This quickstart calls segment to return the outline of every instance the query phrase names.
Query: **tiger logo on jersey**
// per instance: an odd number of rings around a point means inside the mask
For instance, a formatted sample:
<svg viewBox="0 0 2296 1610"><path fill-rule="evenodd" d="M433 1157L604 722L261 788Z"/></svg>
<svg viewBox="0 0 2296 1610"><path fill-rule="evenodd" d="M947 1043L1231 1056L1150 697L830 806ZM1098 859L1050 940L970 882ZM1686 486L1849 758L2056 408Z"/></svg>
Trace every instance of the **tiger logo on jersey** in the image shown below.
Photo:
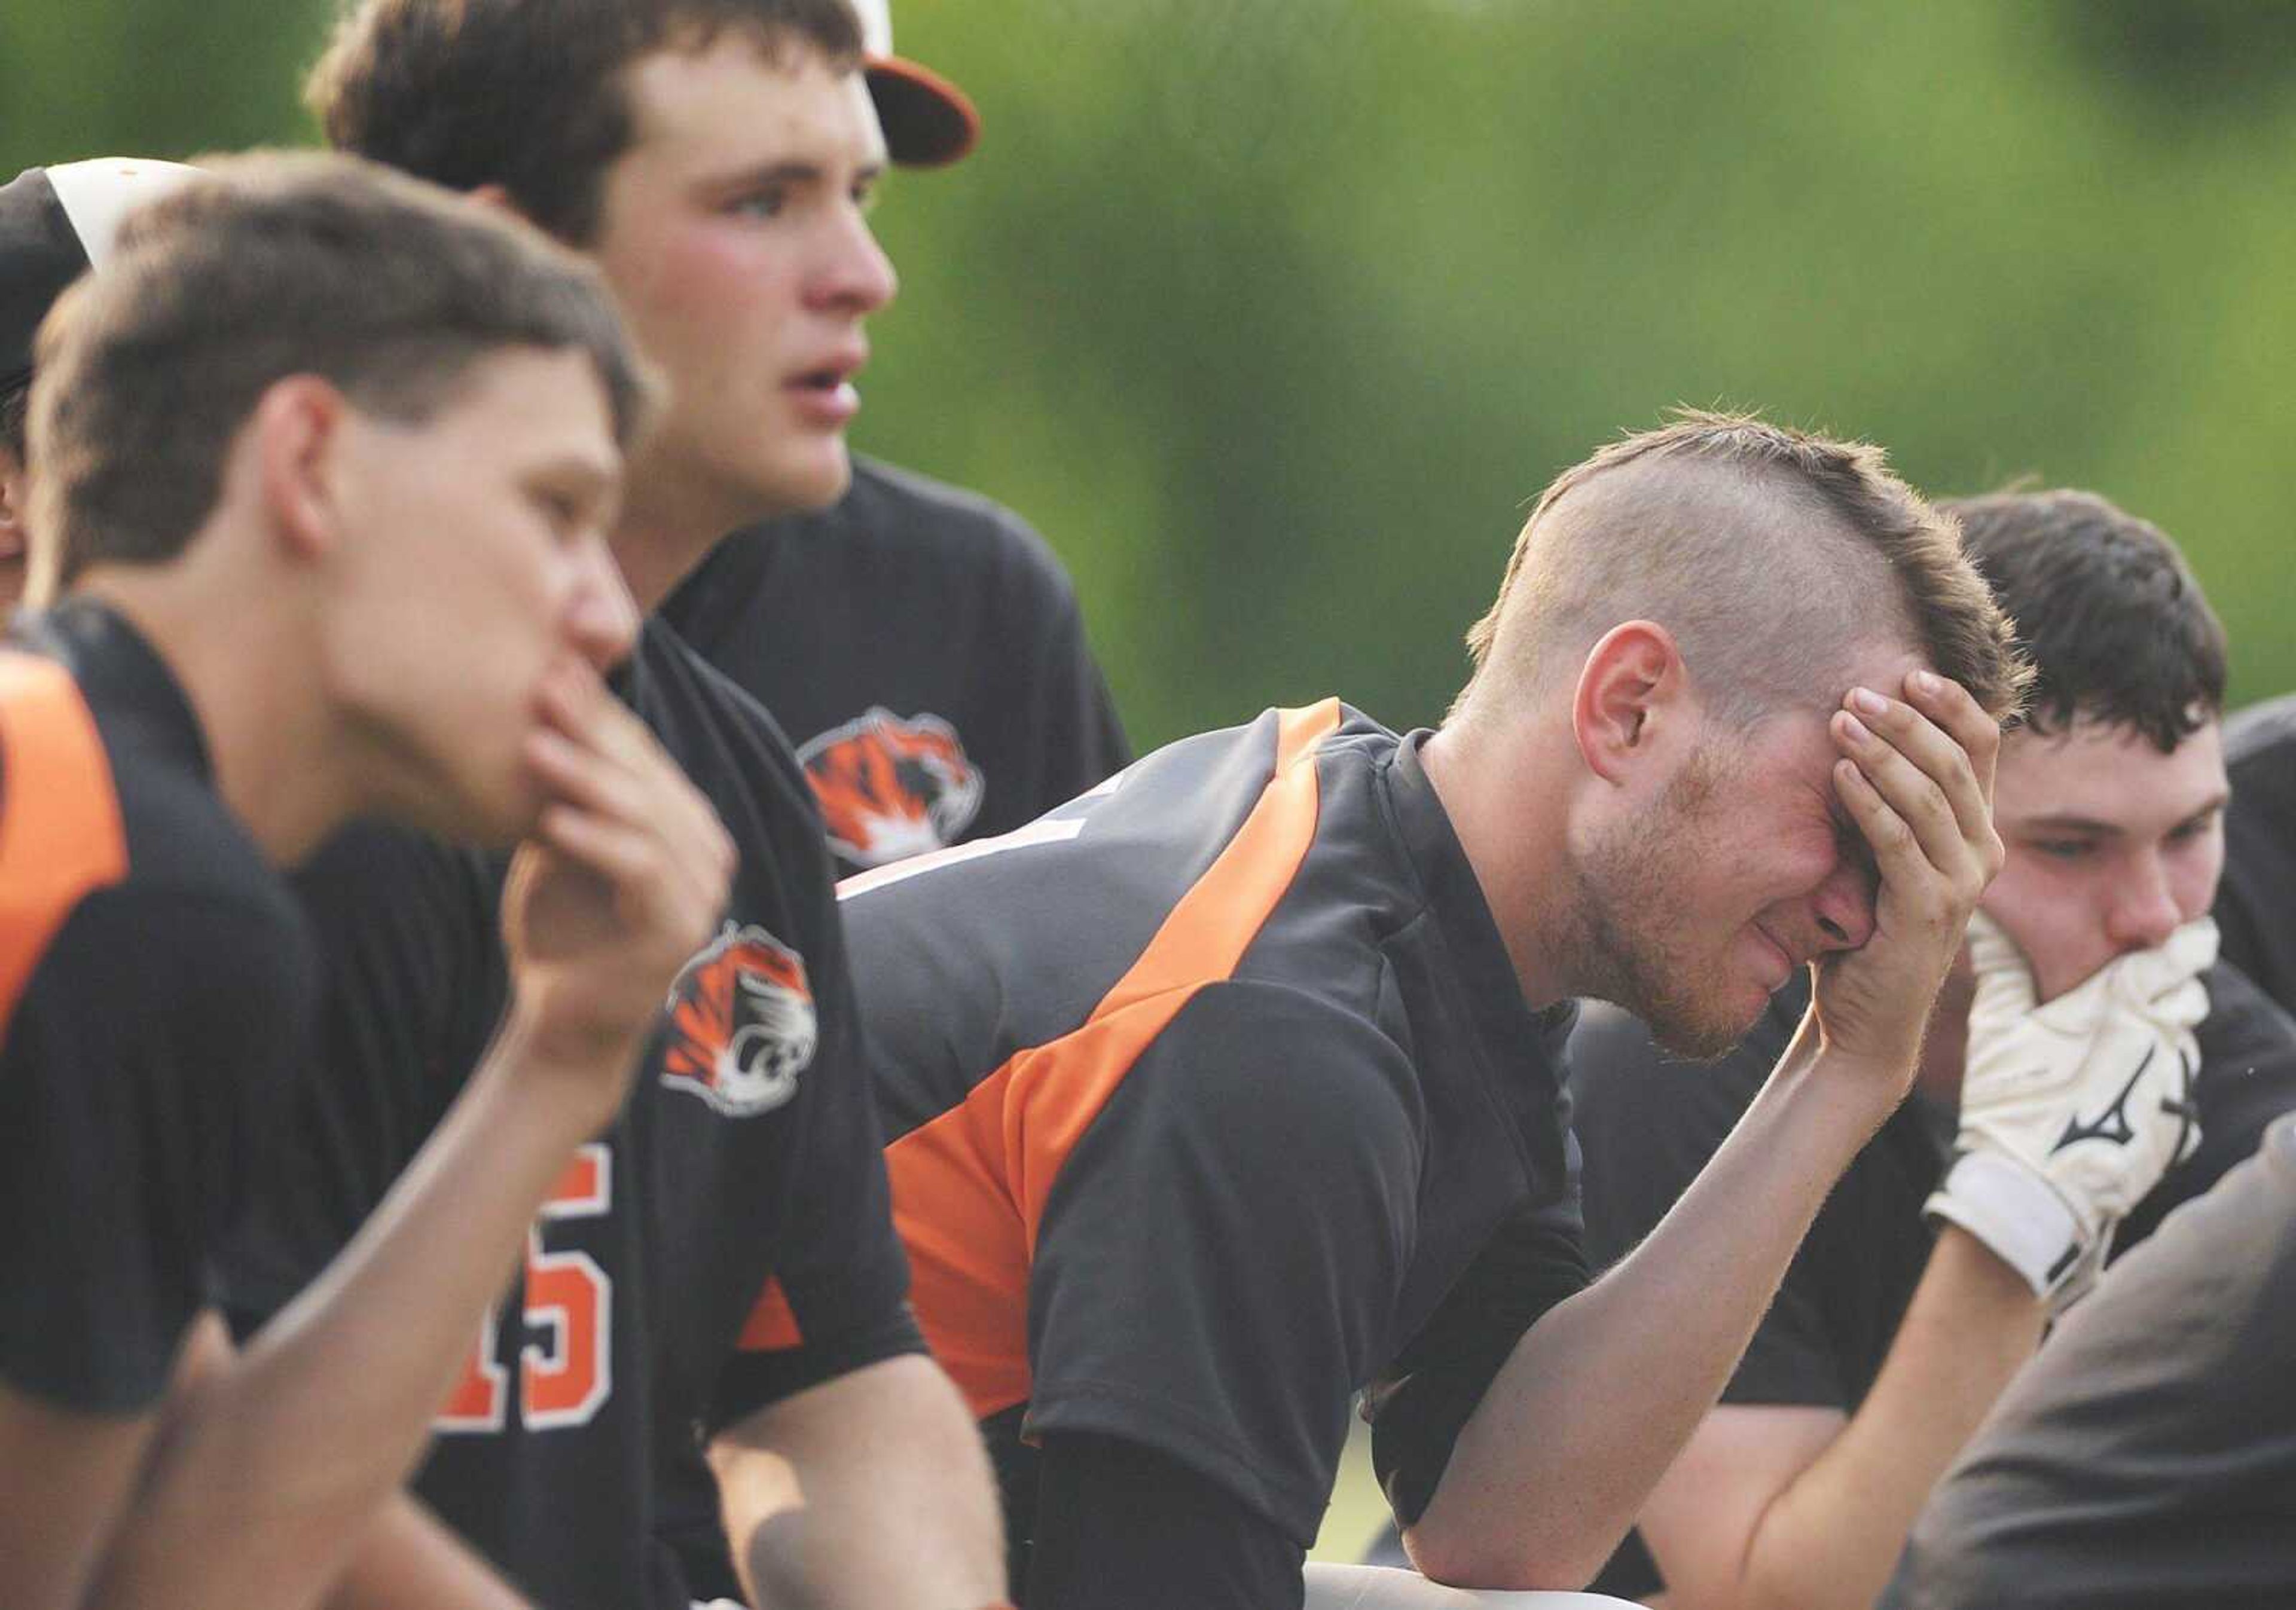
<svg viewBox="0 0 2296 1610"><path fill-rule="evenodd" d="M830 846L842 858L865 869L876 867L955 844L976 817L982 803L984 781L949 722L928 712L906 720L875 706L860 717L811 740L798 753L823 813Z"/></svg>
<svg viewBox="0 0 2296 1610"><path fill-rule="evenodd" d="M719 937L683 968L672 985L668 1004L670 1037L661 1075L664 1084L695 1094L725 1116L745 1117L770 1111L791 1100L817 1046L819 1025L803 958L758 927L728 922Z"/></svg>

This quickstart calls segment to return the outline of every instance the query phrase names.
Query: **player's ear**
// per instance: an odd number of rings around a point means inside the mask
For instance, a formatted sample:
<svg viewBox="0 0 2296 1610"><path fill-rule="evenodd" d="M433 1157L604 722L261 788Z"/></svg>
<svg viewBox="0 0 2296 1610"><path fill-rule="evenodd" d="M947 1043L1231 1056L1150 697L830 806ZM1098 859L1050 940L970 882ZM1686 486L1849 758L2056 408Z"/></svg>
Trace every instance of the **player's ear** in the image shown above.
<svg viewBox="0 0 2296 1610"><path fill-rule="evenodd" d="M333 384L314 374L288 375L269 387L258 401L232 454L234 462L226 472L251 474L274 529L291 554L315 558L331 549L340 525L354 413L348 400Z"/></svg>
<svg viewBox="0 0 2296 1610"><path fill-rule="evenodd" d="M1572 715L1574 736L1588 769L1609 782L1622 783L1645 762L1686 716L1686 678L1678 646L1664 626L1636 619L1613 627L1594 646L1584 661L1575 691Z"/></svg>

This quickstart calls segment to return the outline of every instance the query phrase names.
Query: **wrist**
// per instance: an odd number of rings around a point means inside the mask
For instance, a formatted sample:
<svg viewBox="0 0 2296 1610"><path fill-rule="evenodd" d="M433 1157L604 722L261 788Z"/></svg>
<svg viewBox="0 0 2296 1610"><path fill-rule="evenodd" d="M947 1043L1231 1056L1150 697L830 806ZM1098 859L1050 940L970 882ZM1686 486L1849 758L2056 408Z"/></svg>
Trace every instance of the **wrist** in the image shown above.
<svg viewBox="0 0 2296 1610"><path fill-rule="evenodd" d="M2054 1302L2080 1271L2092 1235L2070 1205L2038 1173L2005 1155L1990 1150L1973 1150L1960 1156L1923 1209L1929 1216L1959 1226L2021 1278L2037 1296Z"/></svg>
<svg viewBox="0 0 2296 1610"><path fill-rule="evenodd" d="M514 993L473 1078L498 1085L521 1105L578 1128L585 1138L611 1121L629 1087L629 1071L645 1049L643 1036L558 1030Z"/></svg>
<svg viewBox="0 0 2296 1610"><path fill-rule="evenodd" d="M1910 1057L1897 1058L1873 1056L1827 1043L1813 1031L1798 1038L1781 1059L1773 1074L1773 1083L1800 1101L1839 1115L1845 1124L1862 1125L1870 1132L1900 1105L1913 1083L1915 1064Z"/></svg>

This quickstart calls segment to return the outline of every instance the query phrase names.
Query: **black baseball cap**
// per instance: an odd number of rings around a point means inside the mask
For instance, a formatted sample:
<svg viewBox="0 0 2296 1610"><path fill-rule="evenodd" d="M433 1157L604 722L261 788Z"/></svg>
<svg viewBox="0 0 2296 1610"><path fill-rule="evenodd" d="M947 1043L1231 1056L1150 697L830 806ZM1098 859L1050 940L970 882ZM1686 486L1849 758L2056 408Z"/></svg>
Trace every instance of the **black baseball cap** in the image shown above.
<svg viewBox="0 0 2296 1610"><path fill-rule="evenodd" d="M893 53L890 0L851 0L863 33L865 77L892 160L906 167L939 167L955 161L972 150L979 138L980 119L970 99L952 82L930 69Z"/></svg>
<svg viewBox="0 0 2296 1610"><path fill-rule="evenodd" d="M108 256L120 219L130 208L170 189L195 169L173 162L129 159L100 159L28 169L0 188L0 390L16 387L30 373L37 330L57 298L82 273Z"/></svg>

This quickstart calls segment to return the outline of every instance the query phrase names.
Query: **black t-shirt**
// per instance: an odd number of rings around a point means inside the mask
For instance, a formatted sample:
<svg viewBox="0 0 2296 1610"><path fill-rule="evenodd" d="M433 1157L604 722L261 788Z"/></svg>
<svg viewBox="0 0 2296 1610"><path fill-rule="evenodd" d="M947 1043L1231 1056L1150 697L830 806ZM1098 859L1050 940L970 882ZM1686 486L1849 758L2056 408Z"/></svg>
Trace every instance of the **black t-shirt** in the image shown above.
<svg viewBox="0 0 2296 1610"><path fill-rule="evenodd" d="M1882 1604L1889 1610L2281 1610L2296 1601L2296 1371L2289 1368L2296 1325L2296 1122L2275 1124L2255 1156L2164 1224L2065 1319L2038 1358L2013 1380L1990 1418L1930 1498Z"/></svg>
<svg viewBox="0 0 2296 1610"><path fill-rule="evenodd" d="M685 968L623 1116L576 1156L530 1236L525 1268L490 1317L415 1484L418 1493L528 1592L556 1610L685 1607L689 1585L660 1533L660 1473L690 1458L696 1438L809 1385L922 1345L905 1305L906 1266L890 1230L882 1155L818 820L795 762L767 715L652 621L616 685L714 805L739 846L740 864L722 934ZM377 829L340 838L299 879L331 969L321 1072L291 1116L300 1146L238 1263L257 1312L284 1300L349 1234L438 1123L480 1057L504 1005L507 973L496 928L504 860ZM752 1350L742 1338L750 1307L770 1279L793 1321L784 1346Z"/></svg>
<svg viewBox="0 0 2296 1610"><path fill-rule="evenodd" d="M1146 1447L1226 1494L1228 1507L1296 1551L1312 1540L1328 1499L1354 1391L1374 1388L1374 1429L1413 1517L1448 1457L1458 1372L1473 1376L1550 1304L1584 1287L1556 1051L1571 1014L1530 1012L1477 883L1409 740L1330 702L1176 743L1020 833L849 881L845 899L902 1230L925 1334L989 1431L1016 1542L1037 1534L1035 1439L1107 1438ZM1511 1305L1464 1276L1503 1227L1537 1227L1513 1243Z"/></svg>
<svg viewBox="0 0 2296 1610"><path fill-rule="evenodd" d="M203 737L183 693L160 659L119 617L86 600L20 619L0 653L0 1375L14 1389L81 1413L133 1413L160 1397L184 1332L197 1311L217 1303L217 1249L246 1205L243 1189L265 1123L302 1054L317 988L307 932L275 870L215 793Z"/></svg>
<svg viewBox="0 0 2296 1610"><path fill-rule="evenodd" d="M1928 1259L1934 1235L1921 1209L1949 1163L1956 1121L1916 1092L1890 1116L1846 1170L1816 1219L1720 1401L1726 1403L1817 1406L1854 1412L1876 1378ZM1611 1007L1589 1007L1570 1049L1589 1250L1599 1267L1623 1256L1657 1225L1744 1113L1792 1035L1808 1000L1806 977L1784 988L1742 1044L1713 1065L1689 1065L1659 1051L1640 1022ZM2202 1060L2196 1087L2203 1140L2194 1156L2171 1169L2122 1223L2114 1243L2115 1259L2146 1238L2170 1210L2201 1194L2253 1151L2268 1124L2296 1107L2296 1025L2234 968L2220 962L2205 976L2211 1010L2196 1033ZM1598 1581L1605 1592L1644 1593L1656 1582L1636 1580L1623 1559Z"/></svg>
<svg viewBox="0 0 2296 1610"><path fill-rule="evenodd" d="M2245 708L2226 723L2226 757L2233 789L2225 820L2226 865L2216 903L2224 954L2284 1008L2296 1012L2296 694Z"/></svg>
<svg viewBox="0 0 2296 1610"><path fill-rule="evenodd" d="M827 511L767 521L727 537L661 607L660 617L701 655L768 707L794 740L842 870L856 870L1021 826L1101 780L1129 759L1128 747L1087 645L1071 584L1043 539L1011 511L975 494L858 457L849 493Z"/></svg>

